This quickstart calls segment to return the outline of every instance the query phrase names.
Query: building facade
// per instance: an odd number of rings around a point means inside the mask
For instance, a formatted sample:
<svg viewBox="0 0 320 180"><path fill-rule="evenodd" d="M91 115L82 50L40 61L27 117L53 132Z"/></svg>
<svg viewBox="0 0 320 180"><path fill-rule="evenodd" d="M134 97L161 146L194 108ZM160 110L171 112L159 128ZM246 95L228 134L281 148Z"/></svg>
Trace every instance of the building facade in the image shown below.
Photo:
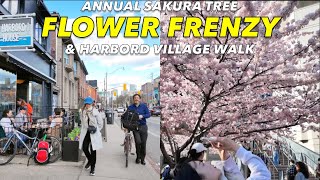
<svg viewBox="0 0 320 180"><path fill-rule="evenodd" d="M25 49L21 49L17 51L11 51L10 46L5 50L1 50L0 55L0 109L1 113L5 109L12 109L15 113L16 109L16 102L17 98L21 98L30 103L33 107L33 115L34 119L46 117L52 114L52 96L53 86L56 82L56 62L51 53L51 43L50 45L51 34L46 38L41 37L42 30L45 17L49 17L51 16L47 8L42 0L22 0L18 1L14 0L2 0L0 3L0 17L13 18L20 20L20 16L25 16L21 14L28 14L28 16L32 18L34 26L30 28L33 33L33 51ZM14 24L14 19L10 23ZM17 45L13 43L12 46Z"/></svg>
<svg viewBox="0 0 320 180"><path fill-rule="evenodd" d="M134 92L138 91L137 90L137 85L133 84L130 84L130 88L129 91Z"/></svg>
<svg viewBox="0 0 320 180"><path fill-rule="evenodd" d="M149 106L153 105L152 104L153 90L153 86L151 82L148 82L144 84L141 87L141 93L142 101L148 105Z"/></svg>
<svg viewBox="0 0 320 180"><path fill-rule="evenodd" d="M86 76L88 73L84 63L81 59L77 51L73 54L68 55L65 52L66 47L70 44L74 45L74 44L71 38L57 38L57 30L54 32L50 32L53 38L51 39L52 51L57 62L56 78L56 82L57 82L53 88L53 106L66 108L64 109L69 110L75 110L81 108L83 105L83 100L87 95ZM52 16L60 18L59 14L53 11ZM59 28L59 23L55 25Z"/></svg>
<svg viewBox="0 0 320 180"><path fill-rule="evenodd" d="M88 72L83 61L81 60L80 60L78 68L79 74L80 75L78 83L78 96L79 108L81 108L84 104L84 98L87 97L86 86L86 77L88 74Z"/></svg>

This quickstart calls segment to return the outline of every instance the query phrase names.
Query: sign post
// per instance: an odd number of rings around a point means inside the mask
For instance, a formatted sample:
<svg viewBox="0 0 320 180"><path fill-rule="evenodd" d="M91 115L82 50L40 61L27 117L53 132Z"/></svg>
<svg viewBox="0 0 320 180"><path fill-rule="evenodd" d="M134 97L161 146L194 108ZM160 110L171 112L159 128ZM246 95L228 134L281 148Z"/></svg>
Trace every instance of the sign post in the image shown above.
<svg viewBox="0 0 320 180"><path fill-rule="evenodd" d="M0 16L0 52L15 51L36 51L33 47L34 31L34 18L35 14L19 14L21 15L16 15Z"/></svg>

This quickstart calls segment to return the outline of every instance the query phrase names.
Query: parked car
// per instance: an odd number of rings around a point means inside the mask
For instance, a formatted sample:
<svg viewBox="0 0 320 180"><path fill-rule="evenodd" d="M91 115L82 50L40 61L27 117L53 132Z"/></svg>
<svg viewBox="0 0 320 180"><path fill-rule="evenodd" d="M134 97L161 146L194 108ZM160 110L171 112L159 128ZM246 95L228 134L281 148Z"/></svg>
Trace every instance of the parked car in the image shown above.
<svg viewBox="0 0 320 180"><path fill-rule="evenodd" d="M150 111L151 115L152 116L159 116L161 112L160 107L158 106L153 107Z"/></svg>
<svg viewBox="0 0 320 180"><path fill-rule="evenodd" d="M120 113L124 113L125 111L123 107L119 107L118 109L117 107L117 112Z"/></svg>

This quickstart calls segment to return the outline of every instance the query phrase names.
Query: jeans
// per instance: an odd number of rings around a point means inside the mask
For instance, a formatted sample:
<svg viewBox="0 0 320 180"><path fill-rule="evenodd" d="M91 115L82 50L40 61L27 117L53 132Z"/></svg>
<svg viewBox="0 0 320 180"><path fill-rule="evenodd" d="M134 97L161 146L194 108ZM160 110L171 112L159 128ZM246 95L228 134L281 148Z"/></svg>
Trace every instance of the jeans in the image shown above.
<svg viewBox="0 0 320 180"><path fill-rule="evenodd" d="M88 160L88 162L91 166L91 170L94 170L96 162L96 150L93 150L91 142L90 133L91 132L87 132L87 133L84 139L82 148L84 153L85 153L86 157ZM89 150L89 144L90 146L90 153Z"/></svg>
<svg viewBox="0 0 320 180"><path fill-rule="evenodd" d="M146 154L146 145L148 134L148 126L146 125L141 125L143 126L139 126L139 130L137 130L133 131L133 132L135 143L137 158L138 159L142 159L140 160L144 161Z"/></svg>
<svg viewBox="0 0 320 180"><path fill-rule="evenodd" d="M274 151L273 154L273 159L274 165L278 166L279 164L279 152L278 151Z"/></svg>

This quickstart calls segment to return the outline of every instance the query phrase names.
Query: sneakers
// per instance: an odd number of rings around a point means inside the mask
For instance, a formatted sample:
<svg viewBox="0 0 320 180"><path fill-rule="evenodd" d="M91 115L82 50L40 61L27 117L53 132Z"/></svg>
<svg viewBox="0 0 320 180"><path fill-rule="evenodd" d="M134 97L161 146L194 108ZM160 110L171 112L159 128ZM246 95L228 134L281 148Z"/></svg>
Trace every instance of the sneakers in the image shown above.
<svg viewBox="0 0 320 180"><path fill-rule="evenodd" d="M95 176L95 169L96 168L92 167L90 172L90 176Z"/></svg>
<svg viewBox="0 0 320 180"><path fill-rule="evenodd" d="M141 164L143 165L147 165L146 164L144 160L141 160Z"/></svg>
<svg viewBox="0 0 320 180"><path fill-rule="evenodd" d="M95 176L95 171L94 170L92 171L91 169L90 174L90 176Z"/></svg>
<svg viewBox="0 0 320 180"><path fill-rule="evenodd" d="M85 166L85 169L88 170L89 170L91 165L90 165L89 161Z"/></svg>

